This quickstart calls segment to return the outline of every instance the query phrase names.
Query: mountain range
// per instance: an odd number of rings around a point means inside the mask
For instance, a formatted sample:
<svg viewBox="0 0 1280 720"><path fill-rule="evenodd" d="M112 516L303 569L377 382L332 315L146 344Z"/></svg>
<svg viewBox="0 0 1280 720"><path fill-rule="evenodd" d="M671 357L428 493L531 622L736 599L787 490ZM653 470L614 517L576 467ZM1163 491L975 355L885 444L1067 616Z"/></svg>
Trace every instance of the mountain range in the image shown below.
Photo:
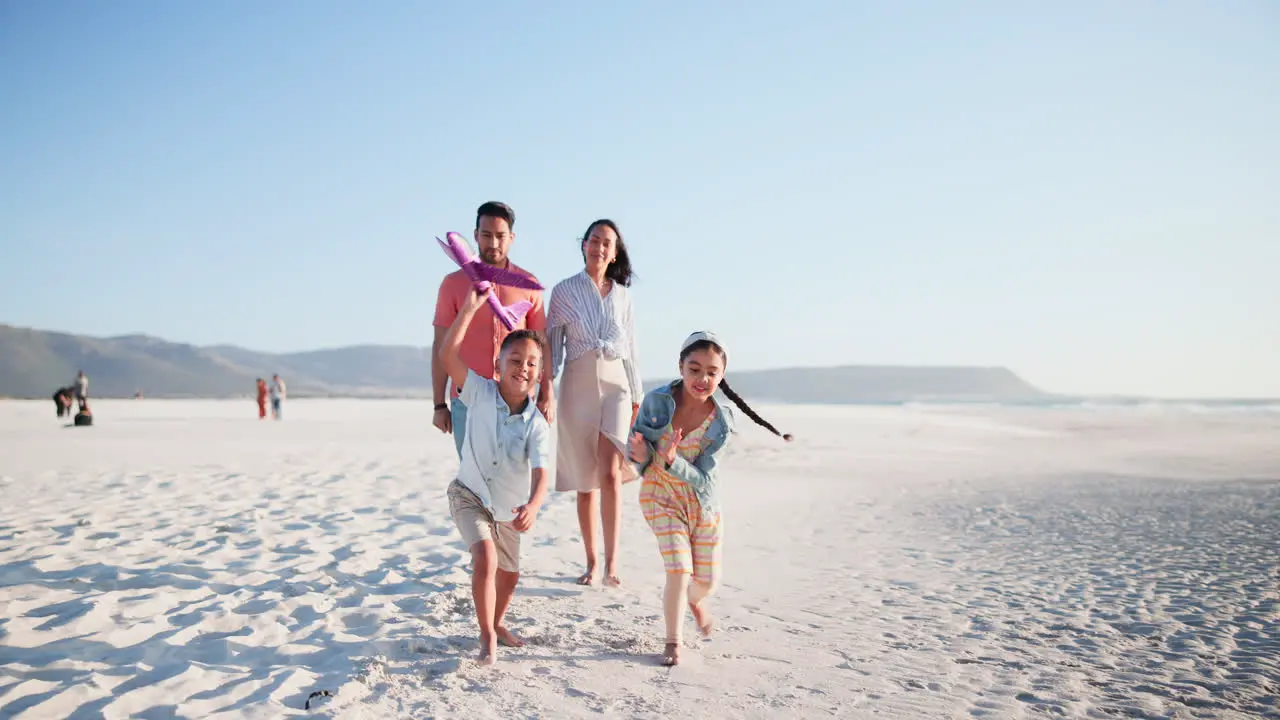
<svg viewBox="0 0 1280 720"><path fill-rule="evenodd" d="M259 352L229 345L197 346L139 334L100 338L0 324L0 397L46 398L61 386L71 385L80 369L88 375L90 397L131 397L140 392L144 397L197 398L238 397L253 395L256 378L279 373L286 383L290 397L428 397L430 393L430 348L389 345L364 345L281 354ZM726 377L744 397L766 401L802 403L891 403L913 401L1017 402L1042 400L1052 396L1034 387L1008 369L999 367L919 367L849 365L830 367L800 367L734 372ZM645 381L646 390L666 380Z"/></svg>

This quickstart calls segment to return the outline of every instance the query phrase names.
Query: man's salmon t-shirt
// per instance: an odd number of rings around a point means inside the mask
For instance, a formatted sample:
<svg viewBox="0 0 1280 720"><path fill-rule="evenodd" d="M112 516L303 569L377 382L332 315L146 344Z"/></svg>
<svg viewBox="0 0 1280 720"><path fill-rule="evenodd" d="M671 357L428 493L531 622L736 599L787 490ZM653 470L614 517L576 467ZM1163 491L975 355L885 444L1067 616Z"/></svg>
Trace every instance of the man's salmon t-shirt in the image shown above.
<svg viewBox="0 0 1280 720"><path fill-rule="evenodd" d="M481 376L496 379L495 362L502 342L510 332L486 303L477 310L461 342L460 355L466 366ZM472 292L473 283L461 269L445 276L439 288L433 325L448 329L456 318L467 293ZM533 306L517 325L517 329L528 329L545 332L546 320L542 291L511 287L494 283L493 288L501 304L507 306L522 300L530 301ZM510 262L506 270L537 280L536 276ZM459 397L459 388L453 387L450 391L450 398Z"/></svg>

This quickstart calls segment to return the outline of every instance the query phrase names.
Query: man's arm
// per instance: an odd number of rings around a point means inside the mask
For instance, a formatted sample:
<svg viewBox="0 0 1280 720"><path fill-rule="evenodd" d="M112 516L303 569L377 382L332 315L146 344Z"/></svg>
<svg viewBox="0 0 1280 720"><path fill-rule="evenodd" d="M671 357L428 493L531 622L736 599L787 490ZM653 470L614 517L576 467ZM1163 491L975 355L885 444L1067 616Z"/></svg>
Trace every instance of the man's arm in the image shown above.
<svg viewBox="0 0 1280 720"><path fill-rule="evenodd" d="M451 276L447 275L441 281L438 289L433 321L434 333L431 355L431 365L433 400L436 409L433 414L433 425L446 434L452 432L452 419L447 405L448 397L448 373L440 356L444 336L448 328L458 316L459 306L456 290L451 281Z"/></svg>
<svg viewBox="0 0 1280 720"><path fill-rule="evenodd" d="M433 401L436 406L446 403L446 394L449 375L440 357L440 353L446 333L449 328L436 326L434 330L434 339L432 347L431 367L433 386Z"/></svg>

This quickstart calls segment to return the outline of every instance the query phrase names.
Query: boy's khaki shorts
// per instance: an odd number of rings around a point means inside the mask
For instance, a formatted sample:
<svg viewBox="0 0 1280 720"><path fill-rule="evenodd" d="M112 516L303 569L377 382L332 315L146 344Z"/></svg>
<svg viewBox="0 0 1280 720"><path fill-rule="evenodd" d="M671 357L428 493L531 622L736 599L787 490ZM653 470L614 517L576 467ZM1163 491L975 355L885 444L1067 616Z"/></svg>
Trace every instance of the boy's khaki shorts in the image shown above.
<svg viewBox="0 0 1280 720"><path fill-rule="evenodd" d="M475 543L491 539L497 551L498 568L504 571L514 573L519 572L519 557L520 535L509 522L497 522L476 495L456 479L448 486L447 495L449 500L451 516L469 550Z"/></svg>

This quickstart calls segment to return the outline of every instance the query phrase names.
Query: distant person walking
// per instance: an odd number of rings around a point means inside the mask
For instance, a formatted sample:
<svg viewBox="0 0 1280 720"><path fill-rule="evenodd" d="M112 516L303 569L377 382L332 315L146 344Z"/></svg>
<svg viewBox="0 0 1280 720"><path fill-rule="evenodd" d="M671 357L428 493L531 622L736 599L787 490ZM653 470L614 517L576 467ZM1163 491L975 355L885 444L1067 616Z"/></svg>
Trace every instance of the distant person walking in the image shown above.
<svg viewBox="0 0 1280 720"><path fill-rule="evenodd" d="M585 269L555 285L550 296L547 325L551 356L551 377L561 377L557 432L556 491L576 493L578 519L586 556L586 570L577 583L590 586L597 581L596 514L599 506L604 542L604 584L614 586L620 584L616 566L621 520L621 484L636 479L635 471L625 459L628 448L628 431L643 389L637 361L634 324L630 293L632 270L628 250L616 223L602 218L590 224L579 243Z"/></svg>
<svg viewBox="0 0 1280 720"><path fill-rule="evenodd" d="M444 277L440 284L434 316L434 339L432 351L432 371L434 404L433 425L442 432L453 434L457 453L461 460L466 426L467 407L461 396L461 389L456 381L449 393L450 403L444 401L450 376L438 353L446 333L473 292L473 283L461 268ZM486 264L536 279L533 275L509 261L508 252L514 240L514 211L504 203L490 201L482 204L477 210L474 234L479 259ZM482 378L498 379L496 366L502 343L511 333L486 304L478 309L461 340L460 355L467 367ZM493 290L504 306L524 299L534 304L516 329L545 330L546 320L541 291L530 290L495 284ZM554 421L554 391L548 370L544 370L538 384L536 406L548 422Z"/></svg>
<svg viewBox="0 0 1280 720"><path fill-rule="evenodd" d="M286 396L286 387L284 382L277 373L272 376L272 383L270 387L270 395L273 418L279 421L282 417L282 404Z"/></svg>
<svg viewBox="0 0 1280 720"><path fill-rule="evenodd" d="M75 384L76 392L76 399L82 404L87 400L88 394L88 386L89 382L87 377L82 370L78 372Z"/></svg>
<svg viewBox="0 0 1280 720"><path fill-rule="evenodd" d="M256 383L256 389L257 395L256 399L258 407L260 419L265 419L266 415L266 404L268 396L268 389L265 381L261 378L257 378Z"/></svg>
<svg viewBox="0 0 1280 720"><path fill-rule="evenodd" d="M788 441L792 440L762 418L722 379L728 358L722 341L710 332L694 332L684 341L679 357L680 378L651 390L642 400L630 440L629 456L644 478L640 493L641 510L656 538L667 574L664 602L666 637L663 665L678 664L686 602L701 634L707 638L715 625L706 602L719 584L723 529L720 509L717 458L736 428L733 412L713 395L718 390L758 424Z"/></svg>

